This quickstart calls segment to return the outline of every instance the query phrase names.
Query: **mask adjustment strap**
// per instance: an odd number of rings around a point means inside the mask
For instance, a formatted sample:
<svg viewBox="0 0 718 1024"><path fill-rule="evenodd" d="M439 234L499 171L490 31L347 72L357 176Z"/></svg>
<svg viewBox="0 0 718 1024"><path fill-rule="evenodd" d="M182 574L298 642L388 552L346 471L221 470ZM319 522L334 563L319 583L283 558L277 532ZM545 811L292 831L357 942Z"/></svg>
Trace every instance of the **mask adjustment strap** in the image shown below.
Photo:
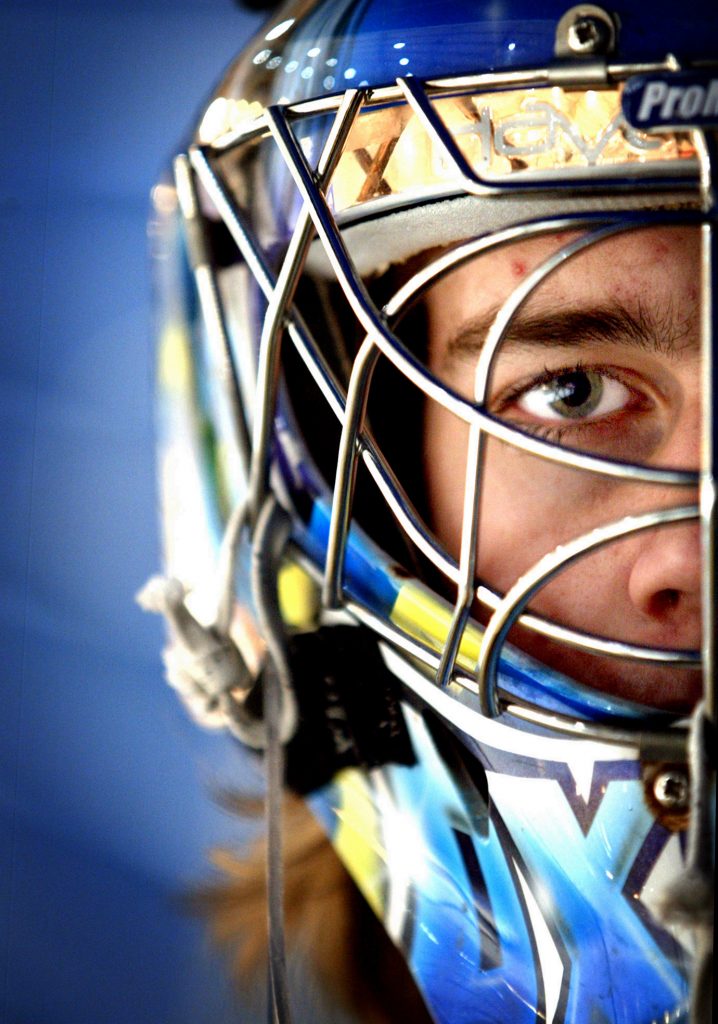
<svg viewBox="0 0 718 1024"><path fill-rule="evenodd" d="M151 578L137 596L136 601L145 610L164 615L173 639L162 653L168 682L177 692L193 718L204 726L216 728L224 724L226 717L236 718L237 695L244 701L251 691L254 682L241 654L230 638L213 624L208 626L198 621L185 602L187 591L179 579L156 576Z"/></svg>
<svg viewBox="0 0 718 1024"><path fill-rule="evenodd" d="M244 745L261 750L268 744L262 704L262 670L258 678L249 669L242 654L229 634L234 598L235 563L246 519L246 509L243 503L237 507L228 521L218 559L216 586L215 614L210 624L200 621L187 604L187 590L179 579L153 576L136 596L137 603L145 610L164 615L172 638L162 654L168 682L178 693L190 714L199 724L214 729L226 726ZM285 659L282 675L283 706L281 732L283 742L293 733L296 719L294 704L288 685ZM264 614L270 618L272 633L277 636L281 621L278 611ZM272 661L281 657L275 640Z"/></svg>

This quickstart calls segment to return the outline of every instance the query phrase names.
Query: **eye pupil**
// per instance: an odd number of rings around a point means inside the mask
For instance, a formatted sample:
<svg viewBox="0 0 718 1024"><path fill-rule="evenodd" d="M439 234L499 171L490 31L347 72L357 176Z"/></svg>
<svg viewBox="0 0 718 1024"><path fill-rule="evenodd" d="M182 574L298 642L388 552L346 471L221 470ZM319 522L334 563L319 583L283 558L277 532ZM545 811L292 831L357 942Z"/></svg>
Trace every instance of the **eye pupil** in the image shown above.
<svg viewBox="0 0 718 1024"><path fill-rule="evenodd" d="M583 405L591 395L591 383L588 379L587 374L574 372L562 376L557 380L556 396L558 400L573 408Z"/></svg>
<svg viewBox="0 0 718 1024"><path fill-rule="evenodd" d="M550 404L554 410L567 416L587 416L599 405L603 391L603 382L600 374L589 371L574 370L568 373L562 374L549 384L547 389L550 393Z"/></svg>

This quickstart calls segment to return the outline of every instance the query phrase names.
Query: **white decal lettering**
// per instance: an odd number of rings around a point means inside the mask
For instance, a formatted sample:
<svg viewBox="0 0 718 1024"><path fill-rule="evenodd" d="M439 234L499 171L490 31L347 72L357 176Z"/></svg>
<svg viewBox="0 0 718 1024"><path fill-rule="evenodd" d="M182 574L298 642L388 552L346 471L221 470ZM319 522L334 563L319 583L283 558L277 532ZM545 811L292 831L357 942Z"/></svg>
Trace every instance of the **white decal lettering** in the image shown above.
<svg viewBox="0 0 718 1024"><path fill-rule="evenodd" d="M643 94L640 107L637 116L638 121L646 121L649 117L654 107L658 106L665 98L667 91L667 86L662 80L649 83Z"/></svg>
<svg viewBox="0 0 718 1024"><path fill-rule="evenodd" d="M665 122L674 116L676 107L680 100L683 94L683 89L679 86L669 88L660 113L661 117Z"/></svg>
<svg viewBox="0 0 718 1024"><path fill-rule="evenodd" d="M718 79L712 79L709 85L706 93L704 105L702 113L704 117L711 117L718 116Z"/></svg>
<svg viewBox="0 0 718 1024"><path fill-rule="evenodd" d="M680 101L678 109L681 117L686 120L695 116L702 108L704 104L705 90L699 85L693 85L686 89Z"/></svg>

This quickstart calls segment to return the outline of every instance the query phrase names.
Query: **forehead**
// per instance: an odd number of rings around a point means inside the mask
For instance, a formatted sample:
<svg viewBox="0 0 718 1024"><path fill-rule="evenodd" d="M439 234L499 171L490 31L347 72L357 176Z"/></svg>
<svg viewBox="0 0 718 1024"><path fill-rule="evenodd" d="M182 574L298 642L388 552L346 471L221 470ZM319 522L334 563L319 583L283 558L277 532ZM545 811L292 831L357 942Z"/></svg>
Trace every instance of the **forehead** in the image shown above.
<svg viewBox="0 0 718 1024"><path fill-rule="evenodd" d="M599 305L603 307L612 303L635 308L650 304L681 304L685 316L697 303L699 295L700 234L697 228L668 228L660 227L625 232L592 245L566 261L540 285L527 302L527 308L544 310L553 306ZM453 323L501 304L527 275L564 246L579 237L579 233L565 232L512 243L473 259L448 274L432 287L427 304L430 318Z"/></svg>

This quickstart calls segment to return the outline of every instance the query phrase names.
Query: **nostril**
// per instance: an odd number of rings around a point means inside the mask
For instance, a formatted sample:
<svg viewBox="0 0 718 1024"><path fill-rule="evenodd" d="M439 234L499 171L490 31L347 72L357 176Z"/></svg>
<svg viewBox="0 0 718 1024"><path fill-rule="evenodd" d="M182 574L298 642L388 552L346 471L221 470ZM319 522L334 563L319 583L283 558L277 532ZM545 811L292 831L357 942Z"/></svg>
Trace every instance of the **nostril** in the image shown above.
<svg viewBox="0 0 718 1024"><path fill-rule="evenodd" d="M681 598L681 594L680 590L673 588L665 588L654 594L650 600L650 605L648 610L649 614L658 617L677 608Z"/></svg>

